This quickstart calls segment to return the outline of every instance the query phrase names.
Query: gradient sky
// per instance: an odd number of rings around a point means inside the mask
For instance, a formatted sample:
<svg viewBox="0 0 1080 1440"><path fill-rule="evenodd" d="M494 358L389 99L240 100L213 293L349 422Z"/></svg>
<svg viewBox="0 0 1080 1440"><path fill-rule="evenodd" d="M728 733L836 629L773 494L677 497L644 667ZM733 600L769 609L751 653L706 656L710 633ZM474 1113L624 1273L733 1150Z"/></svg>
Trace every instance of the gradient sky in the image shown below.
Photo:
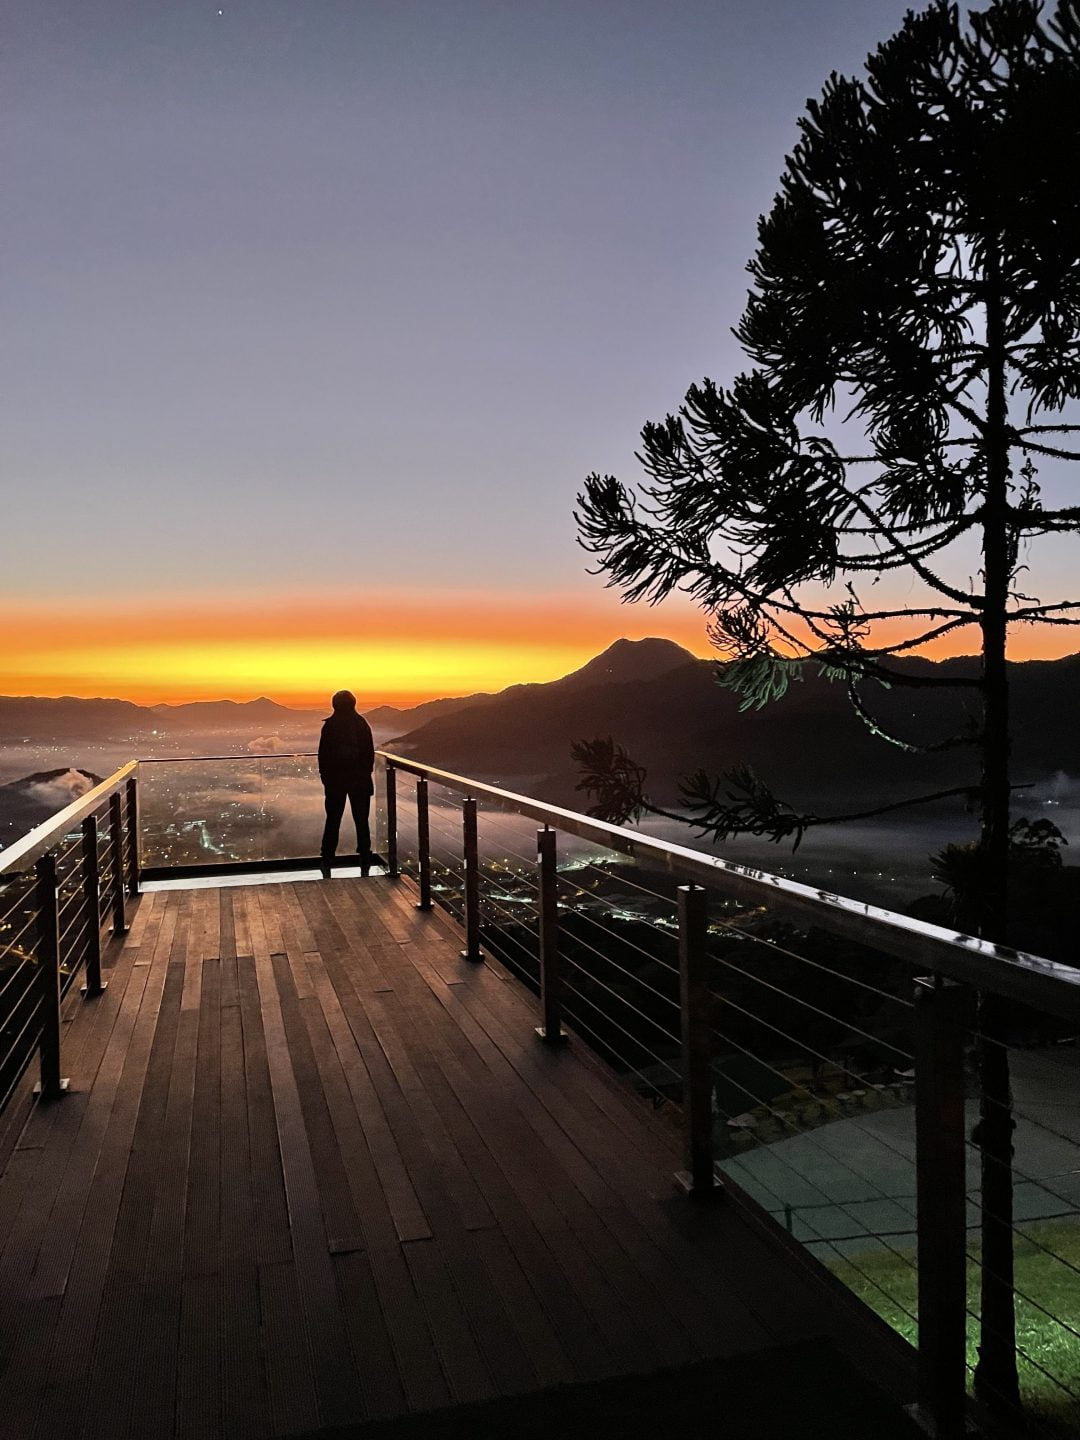
<svg viewBox="0 0 1080 1440"><path fill-rule="evenodd" d="M768 208L802 108L833 68L850 71L902 20L906 0L224 0L8 0L0 26L0 152L5 191L0 231L0 483L3 491L1 693L119 694L145 700L268 693L306 700L345 683L370 698L451 693L561 675L621 634L665 633L706 654L702 620L689 607L625 608L587 572L570 513L584 473L595 468L630 477L640 424L663 415L702 374L726 380L740 365L729 329L742 310L758 214Z"/></svg>

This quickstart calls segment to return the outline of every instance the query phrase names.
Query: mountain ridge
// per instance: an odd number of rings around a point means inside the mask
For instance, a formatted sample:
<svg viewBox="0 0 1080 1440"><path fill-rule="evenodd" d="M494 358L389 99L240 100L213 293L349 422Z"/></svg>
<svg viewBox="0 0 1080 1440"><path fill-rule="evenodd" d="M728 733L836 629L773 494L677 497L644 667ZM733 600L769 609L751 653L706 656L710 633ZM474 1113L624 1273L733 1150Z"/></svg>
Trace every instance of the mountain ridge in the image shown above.
<svg viewBox="0 0 1080 1440"><path fill-rule="evenodd" d="M691 659L684 665L653 677L566 691L556 686L534 687L529 694L509 691L482 708L435 717L394 742L401 755L480 778L528 777L532 794L580 809L585 803L570 752L573 742L611 735L648 772L650 793L659 804L677 799L680 777L700 768L716 774L736 764L749 764L784 798L796 804L831 809L867 799L883 804L910 795L978 782L975 746L933 754L911 754L876 737L852 710L843 686L829 683L809 668L782 699L760 709L740 710L740 698L716 682L716 661ZM1080 654L1056 660L1010 662L1014 725L1014 772L1019 783L1044 779L1060 771L1080 773L1080 740L1074 718L1080 708ZM875 683L864 687L863 700L885 728L917 744L933 743L947 734L968 732L978 719L978 699L971 690L884 688ZM895 668L912 676L965 677L978 672L978 657L957 657L940 661L918 658L896 662Z"/></svg>

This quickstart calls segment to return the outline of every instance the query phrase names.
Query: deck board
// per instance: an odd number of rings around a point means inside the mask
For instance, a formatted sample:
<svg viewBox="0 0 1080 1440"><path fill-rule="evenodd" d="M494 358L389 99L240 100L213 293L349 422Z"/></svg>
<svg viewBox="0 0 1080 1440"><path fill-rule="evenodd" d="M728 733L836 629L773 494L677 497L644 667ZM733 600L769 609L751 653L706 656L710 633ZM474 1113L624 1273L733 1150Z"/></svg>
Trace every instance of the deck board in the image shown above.
<svg viewBox="0 0 1080 1440"><path fill-rule="evenodd" d="M32 1102L26 1081L0 1119L0 1440L216 1435L261 1440L713 1358L728 1358L811 1337L844 1338L844 1323L731 1206L697 1207L674 1193L679 1138L576 1041L556 1052L535 1042L536 1001L497 963L462 961L460 933L444 915L419 912L406 882L359 878L153 892L133 906L131 930L105 947L106 993L93 1001L66 997L64 1066L74 1093L47 1107Z"/></svg>

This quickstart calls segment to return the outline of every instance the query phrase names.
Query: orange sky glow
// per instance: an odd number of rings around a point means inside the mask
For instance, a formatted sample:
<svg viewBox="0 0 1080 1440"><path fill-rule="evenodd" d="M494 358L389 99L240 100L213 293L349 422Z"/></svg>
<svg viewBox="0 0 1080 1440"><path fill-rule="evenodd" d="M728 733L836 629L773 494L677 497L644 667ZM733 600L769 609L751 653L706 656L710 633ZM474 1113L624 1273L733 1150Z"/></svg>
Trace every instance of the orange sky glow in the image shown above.
<svg viewBox="0 0 1080 1440"><path fill-rule="evenodd" d="M659 608L621 605L613 594L601 590L591 595L417 594L369 596L337 594L166 602L136 607L130 601L87 603L79 609L30 603L10 607L0 646L0 693L115 697L145 703L270 696L292 706L322 705L335 688L353 688L362 704L414 704L426 699L554 679L582 665L618 637L668 636L701 657L711 655L702 615L687 603L671 602ZM1028 628L1016 632L1011 650L1014 659L1053 658L1078 649L1073 631ZM969 653L977 648L974 635L960 632L931 654Z"/></svg>

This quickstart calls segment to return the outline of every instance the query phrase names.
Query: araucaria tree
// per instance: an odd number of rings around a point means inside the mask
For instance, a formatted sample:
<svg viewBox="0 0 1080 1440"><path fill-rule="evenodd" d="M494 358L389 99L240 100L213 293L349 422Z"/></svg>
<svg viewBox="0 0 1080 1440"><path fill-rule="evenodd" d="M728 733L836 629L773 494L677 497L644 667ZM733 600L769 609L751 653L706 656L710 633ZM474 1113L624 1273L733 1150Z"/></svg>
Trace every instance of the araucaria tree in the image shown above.
<svg viewBox="0 0 1080 1440"><path fill-rule="evenodd" d="M681 589L701 603L722 658L718 678L752 706L779 699L803 666L814 665L846 688L854 708L885 740L906 743L873 719L874 686L912 684L912 674L895 660L964 632L982 657L978 675L959 681L979 698L979 725L938 745L970 747L979 768L970 783L980 811L976 893L966 897L971 928L995 942L1009 939L1010 772L1006 640L1019 626L1080 624L1080 601L1033 594L1031 541L1080 529L1080 507L1049 503L1080 456L1076 404L1080 396L1080 3L998 0L965 20L946 2L907 17L900 31L867 60L865 78L831 77L820 100L809 104L772 210L761 222L747 307L735 333L751 363L726 389L708 380L691 387L678 414L644 427L640 459L648 478L636 494L611 476L590 475L578 504L581 541L628 598L655 601ZM988 1217L984 1234L984 1337L976 1381L985 1393L1016 1390L1012 1357L1011 1132L1005 1047L984 1045L982 1143ZM703 773L687 784L687 814L712 833L795 833L819 817L797 816L746 773L712 781ZM597 792L632 810L640 775L616 747L582 747Z"/></svg>

